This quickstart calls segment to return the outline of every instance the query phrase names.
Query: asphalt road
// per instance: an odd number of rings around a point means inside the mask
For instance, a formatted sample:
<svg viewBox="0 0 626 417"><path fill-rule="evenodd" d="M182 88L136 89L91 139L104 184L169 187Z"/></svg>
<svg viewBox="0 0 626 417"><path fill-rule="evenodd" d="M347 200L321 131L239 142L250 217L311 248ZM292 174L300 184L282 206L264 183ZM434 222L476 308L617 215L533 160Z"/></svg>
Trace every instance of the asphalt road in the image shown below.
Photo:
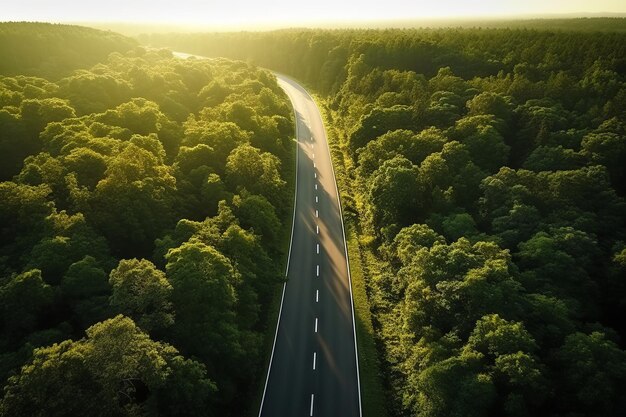
<svg viewBox="0 0 626 417"><path fill-rule="evenodd" d="M340 204L325 131L318 108L304 88L286 76L276 74L280 86L291 100L296 118L297 152L297 172L294 215L286 284L284 284L278 324L259 413L259 417L296 417L300 416L339 417L358 417L362 416L353 305ZM175 56L185 59L191 57L206 58L174 51Z"/></svg>
<svg viewBox="0 0 626 417"><path fill-rule="evenodd" d="M278 82L291 100L296 118L297 128L298 156L294 220L289 262L275 341L259 416L264 417L318 416L323 417L342 417L361 416L361 407L351 286L347 265L344 234L339 199L325 131L318 108L303 87L287 77L277 74Z"/></svg>

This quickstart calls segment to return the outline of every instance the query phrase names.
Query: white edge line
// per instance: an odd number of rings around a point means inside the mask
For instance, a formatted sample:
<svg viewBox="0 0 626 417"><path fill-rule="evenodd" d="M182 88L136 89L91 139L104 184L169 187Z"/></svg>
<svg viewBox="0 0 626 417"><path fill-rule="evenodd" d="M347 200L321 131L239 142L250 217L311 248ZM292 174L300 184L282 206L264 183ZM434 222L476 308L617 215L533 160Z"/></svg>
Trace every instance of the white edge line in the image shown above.
<svg viewBox="0 0 626 417"><path fill-rule="evenodd" d="M349 262L349 258L347 248L347 244L345 236L345 229L343 219L342 207L334 170L334 167L332 163L332 157L324 124L324 121L319 110L319 108L313 97L308 92L308 91L296 83L309 97L314 104L318 112L323 127L322 132L326 140L326 146L329 157L334 182L336 190L337 199L339 207L344 245L349 283L350 297L352 313L353 330L354 338L357 382L359 409L359 416L362 416L361 390L360 385L360 378L358 354L355 319L352 285Z"/></svg>
<svg viewBox="0 0 626 417"><path fill-rule="evenodd" d="M288 257L285 272L285 277L287 277L289 269L295 223L297 199L298 179L299 153L300 153L299 144L299 133L297 112L292 100L288 93L283 89L292 104L294 117L296 138L296 169L294 193L294 199L292 221ZM274 338L264 387L258 416L261 417L268 383L272 365L276 342L282 311L286 286L286 280L283 285L281 300ZM313 406L313 393L312 395L311 412L312 414ZM276 76L281 74L273 73Z"/></svg>

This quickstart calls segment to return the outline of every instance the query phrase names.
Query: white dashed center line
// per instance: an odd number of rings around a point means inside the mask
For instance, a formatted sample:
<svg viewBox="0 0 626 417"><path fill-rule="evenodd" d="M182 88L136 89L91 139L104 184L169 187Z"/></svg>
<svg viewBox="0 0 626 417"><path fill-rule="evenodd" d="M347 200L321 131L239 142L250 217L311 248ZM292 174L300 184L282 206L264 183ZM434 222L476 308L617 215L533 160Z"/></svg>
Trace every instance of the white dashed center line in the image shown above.
<svg viewBox="0 0 626 417"><path fill-rule="evenodd" d="M320 248L319 244L316 244L316 251L318 255L320 252Z"/></svg>
<svg viewBox="0 0 626 417"><path fill-rule="evenodd" d="M313 415L314 399L314 394L311 394L310 412L310 417L314 416Z"/></svg>
<svg viewBox="0 0 626 417"><path fill-rule="evenodd" d="M317 209L315 212L316 219L318 216L319 218L319 213Z"/></svg>
<svg viewBox="0 0 626 417"><path fill-rule="evenodd" d="M316 352L314 352L313 359L313 370L317 369L316 368Z"/></svg>
<svg viewBox="0 0 626 417"><path fill-rule="evenodd" d="M319 290L316 290L316 303L320 302L319 301Z"/></svg>
<svg viewBox="0 0 626 417"><path fill-rule="evenodd" d="M318 196L315 196L315 202L318 203L319 201Z"/></svg>
<svg viewBox="0 0 626 417"><path fill-rule="evenodd" d="M319 276L319 271L320 273L319 269L319 265L316 265L316 276L320 277Z"/></svg>
<svg viewBox="0 0 626 417"><path fill-rule="evenodd" d="M318 331L318 318L316 318L315 321L315 333L319 332Z"/></svg>

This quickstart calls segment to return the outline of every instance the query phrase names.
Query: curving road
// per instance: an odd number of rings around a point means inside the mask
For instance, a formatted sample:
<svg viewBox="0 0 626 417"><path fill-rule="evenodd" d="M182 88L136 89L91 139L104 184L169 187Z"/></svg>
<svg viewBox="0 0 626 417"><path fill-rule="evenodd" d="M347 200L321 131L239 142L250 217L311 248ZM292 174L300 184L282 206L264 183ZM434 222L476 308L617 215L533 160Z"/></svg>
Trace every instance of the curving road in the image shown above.
<svg viewBox="0 0 626 417"><path fill-rule="evenodd" d="M304 88L287 77L276 73L279 84L289 97L294 108L298 148L296 191L293 229L287 272L288 280L284 287L276 335L259 415L261 417L278 417L303 416L340 417L361 416L360 385L358 371L353 306L340 204L325 131L318 108Z"/></svg>
<svg viewBox="0 0 626 417"><path fill-rule="evenodd" d="M297 170L294 213L286 282L283 289L280 311L270 362L258 417L296 417L300 416L341 417L362 417L353 304L340 203L324 126L317 106L303 87L284 75L275 74L279 84L291 100L296 121L297 151ZM203 57L174 51L178 58Z"/></svg>

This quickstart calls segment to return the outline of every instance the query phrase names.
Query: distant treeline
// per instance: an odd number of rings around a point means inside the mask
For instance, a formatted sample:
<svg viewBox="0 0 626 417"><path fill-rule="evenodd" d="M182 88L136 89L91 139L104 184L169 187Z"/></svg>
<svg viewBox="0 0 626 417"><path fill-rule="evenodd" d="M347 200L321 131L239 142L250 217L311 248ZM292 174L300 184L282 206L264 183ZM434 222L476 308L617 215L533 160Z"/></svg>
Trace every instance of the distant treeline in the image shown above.
<svg viewBox="0 0 626 417"><path fill-rule="evenodd" d="M372 312L375 320L388 395L388 411L395 416L614 416L626 414L626 283L626 170L626 34L493 29L360 31L287 30L265 33L153 35L142 40L198 54L236 57L298 77L323 95L337 152L346 218L357 226Z"/></svg>
<svg viewBox="0 0 626 417"><path fill-rule="evenodd" d="M0 75L32 75L41 76L56 80L60 77L69 75L75 69L89 67L99 62L105 61L108 55L113 52L126 52L138 46L136 41L113 32L107 32L86 27L43 23L16 22L0 23Z"/></svg>
<svg viewBox="0 0 626 417"><path fill-rule="evenodd" d="M266 351L270 305L283 280L282 268L291 216L294 156L292 107L271 73L243 63L226 60L179 60L168 51L147 51L116 35L67 26L25 25L19 30L28 42L0 48L22 49L24 72L45 67L39 60L43 49L49 52L51 62L62 62L64 70L101 57L103 61L54 81L27 75L0 76L0 387L0 416L242 416L255 408L254 397L263 380ZM133 48L124 54L107 50L125 44ZM88 58L79 58L87 49L96 51Z"/></svg>
<svg viewBox="0 0 626 417"><path fill-rule="evenodd" d="M570 33L517 29L423 29L391 30L287 30L267 32L218 33L208 34L156 34L139 36L144 43L212 57L222 56L244 60L297 77L323 93L337 93L347 78L348 63L361 56L365 64L380 70L392 69L402 71L410 71L429 77L435 76L441 67L449 67L454 74L468 80L474 77L497 76L500 72L511 75L518 64L528 69L527 74L533 82L544 82L553 74L562 73L578 79L597 60L619 74L626 72L626 35L621 33Z"/></svg>
<svg viewBox="0 0 626 417"><path fill-rule="evenodd" d="M372 26L373 28L396 27L400 25L406 28L415 28L419 27L424 28L465 28L522 29L575 32L626 32L626 17L579 17L575 18L551 18L503 19L494 18L492 19L464 19L448 20L444 19L404 21L395 22L395 26L390 21L388 25L380 24L376 26Z"/></svg>

